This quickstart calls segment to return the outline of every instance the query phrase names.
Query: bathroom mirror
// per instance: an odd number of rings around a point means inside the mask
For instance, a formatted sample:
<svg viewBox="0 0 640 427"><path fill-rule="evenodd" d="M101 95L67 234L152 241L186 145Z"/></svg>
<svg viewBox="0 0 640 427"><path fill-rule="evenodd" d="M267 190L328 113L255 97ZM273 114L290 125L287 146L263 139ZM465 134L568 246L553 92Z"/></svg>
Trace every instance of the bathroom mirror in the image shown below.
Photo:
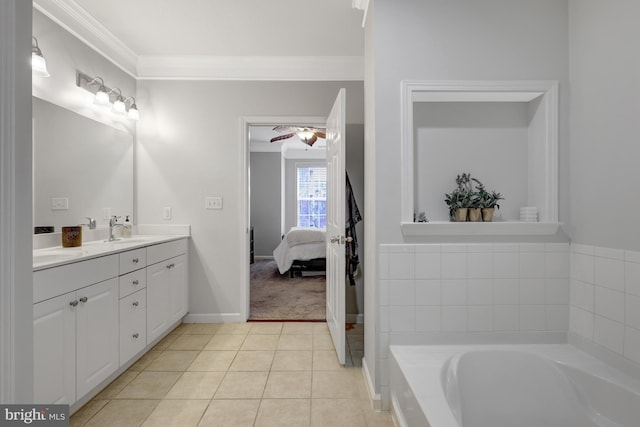
<svg viewBox="0 0 640 427"><path fill-rule="evenodd" d="M55 226L55 232L61 232L61 227L87 223L86 216L96 219L99 227L106 225L108 214L123 216L133 214L133 136L127 132L119 130L40 99L33 97L33 210L34 227Z"/></svg>

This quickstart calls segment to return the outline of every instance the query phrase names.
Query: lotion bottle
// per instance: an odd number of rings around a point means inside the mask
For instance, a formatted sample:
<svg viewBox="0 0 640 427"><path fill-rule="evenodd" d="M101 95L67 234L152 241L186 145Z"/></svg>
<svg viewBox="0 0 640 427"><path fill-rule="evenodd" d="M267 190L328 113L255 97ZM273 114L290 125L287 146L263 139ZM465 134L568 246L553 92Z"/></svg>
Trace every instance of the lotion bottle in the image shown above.
<svg viewBox="0 0 640 427"><path fill-rule="evenodd" d="M129 219L129 218L128 214L125 219L122 231L122 237L127 238L131 237L132 233L132 225Z"/></svg>

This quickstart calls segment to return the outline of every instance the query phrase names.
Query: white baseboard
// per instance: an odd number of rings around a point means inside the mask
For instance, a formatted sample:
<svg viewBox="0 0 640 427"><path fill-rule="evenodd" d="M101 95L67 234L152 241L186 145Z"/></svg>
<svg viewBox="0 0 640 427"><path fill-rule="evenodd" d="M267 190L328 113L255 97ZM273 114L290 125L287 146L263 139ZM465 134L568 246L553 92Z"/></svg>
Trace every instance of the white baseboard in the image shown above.
<svg viewBox="0 0 640 427"><path fill-rule="evenodd" d="M366 358L363 357L362 362L362 370L365 381L365 384L368 392L371 405L372 409L376 411L380 411L384 410L382 401L380 393L375 393L375 388L372 380L370 376L369 371L367 364Z"/></svg>
<svg viewBox="0 0 640 427"><path fill-rule="evenodd" d="M244 322L247 320L239 313L205 313L201 314L187 314L184 319L184 323L229 323Z"/></svg>
<svg viewBox="0 0 640 427"><path fill-rule="evenodd" d="M364 314L346 314L346 323L364 324Z"/></svg>

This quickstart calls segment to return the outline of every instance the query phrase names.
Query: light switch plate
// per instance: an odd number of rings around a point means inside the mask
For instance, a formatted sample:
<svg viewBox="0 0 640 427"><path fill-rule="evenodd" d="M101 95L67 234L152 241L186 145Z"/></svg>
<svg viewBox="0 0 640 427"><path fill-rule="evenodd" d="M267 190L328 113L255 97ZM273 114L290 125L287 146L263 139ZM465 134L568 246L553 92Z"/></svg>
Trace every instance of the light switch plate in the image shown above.
<svg viewBox="0 0 640 427"><path fill-rule="evenodd" d="M215 209L219 210L222 209L222 197L206 197L205 200L205 209Z"/></svg>
<svg viewBox="0 0 640 427"><path fill-rule="evenodd" d="M67 210L69 209L68 205L69 201L67 197L53 197L55 198L51 198L51 210Z"/></svg>

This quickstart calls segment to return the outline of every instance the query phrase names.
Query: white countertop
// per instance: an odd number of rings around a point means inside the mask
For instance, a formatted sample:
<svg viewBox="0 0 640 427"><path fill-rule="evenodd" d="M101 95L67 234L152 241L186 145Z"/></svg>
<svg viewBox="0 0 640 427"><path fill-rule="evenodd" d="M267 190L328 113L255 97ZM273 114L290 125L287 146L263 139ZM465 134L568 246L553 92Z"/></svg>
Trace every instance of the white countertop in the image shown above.
<svg viewBox="0 0 640 427"><path fill-rule="evenodd" d="M82 246L76 247L66 248L59 246L35 250L33 252L33 271L36 271L108 255L147 246L190 237L187 233L184 235L133 235L129 238L120 238L111 242L99 240L84 243Z"/></svg>

